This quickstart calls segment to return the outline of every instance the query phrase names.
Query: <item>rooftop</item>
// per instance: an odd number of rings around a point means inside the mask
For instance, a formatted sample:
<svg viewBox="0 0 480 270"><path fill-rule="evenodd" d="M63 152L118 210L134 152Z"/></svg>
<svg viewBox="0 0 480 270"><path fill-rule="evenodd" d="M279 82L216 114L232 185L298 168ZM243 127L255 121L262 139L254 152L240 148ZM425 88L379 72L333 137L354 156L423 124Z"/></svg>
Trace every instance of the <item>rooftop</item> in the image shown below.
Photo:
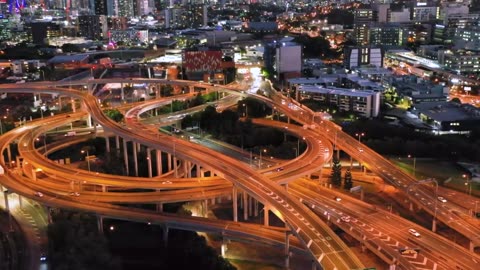
<svg viewBox="0 0 480 270"><path fill-rule="evenodd" d="M344 95L358 97L367 97L372 95L376 93L372 91L370 91L342 88L330 87L326 88L321 86L307 85L303 85L305 86L301 86L300 91L305 92L316 93L320 93L334 95Z"/></svg>
<svg viewBox="0 0 480 270"><path fill-rule="evenodd" d="M48 63L53 64L58 64L72 62L81 62L87 60L89 57L89 55L85 54L74 54L70 55L59 55L55 56L49 60L48 59Z"/></svg>
<svg viewBox="0 0 480 270"><path fill-rule="evenodd" d="M469 104L460 104L453 102L430 102L426 103L415 104L415 108L418 112L423 114L434 120L442 122L458 121L465 120L480 120L480 110Z"/></svg>

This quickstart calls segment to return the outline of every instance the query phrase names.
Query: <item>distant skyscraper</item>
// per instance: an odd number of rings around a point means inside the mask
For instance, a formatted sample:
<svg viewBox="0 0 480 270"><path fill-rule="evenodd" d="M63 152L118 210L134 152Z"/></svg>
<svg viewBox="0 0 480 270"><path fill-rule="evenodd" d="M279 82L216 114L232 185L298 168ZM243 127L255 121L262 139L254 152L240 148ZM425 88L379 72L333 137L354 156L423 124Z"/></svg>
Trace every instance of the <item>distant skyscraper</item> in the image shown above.
<svg viewBox="0 0 480 270"><path fill-rule="evenodd" d="M110 0L95 0L94 5L95 16L96 15L108 15L107 2L114 2Z"/></svg>
<svg viewBox="0 0 480 270"><path fill-rule="evenodd" d="M133 2L135 1L129 0L117 0L118 4L118 10L116 15L124 17L133 17L134 15L134 7Z"/></svg>

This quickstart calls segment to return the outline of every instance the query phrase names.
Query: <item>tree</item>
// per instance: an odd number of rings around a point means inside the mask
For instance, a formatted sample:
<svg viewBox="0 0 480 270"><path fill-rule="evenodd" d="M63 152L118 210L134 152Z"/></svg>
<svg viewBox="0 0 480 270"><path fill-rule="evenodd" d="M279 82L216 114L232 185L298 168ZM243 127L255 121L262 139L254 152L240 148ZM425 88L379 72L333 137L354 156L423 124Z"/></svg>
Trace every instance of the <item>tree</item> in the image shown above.
<svg viewBox="0 0 480 270"><path fill-rule="evenodd" d="M77 45L69 43L64 43L66 44L63 44L61 48L64 53L71 52L81 52L81 48Z"/></svg>
<svg viewBox="0 0 480 270"><path fill-rule="evenodd" d="M349 169L347 169L344 176L344 188L345 190L349 190L353 187L352 176L352 175Z"/></svg>
<svg viewBox="0 0 480 270"><path fill-rule="evenodd" d="M99 269L121 269L121 263L115 258L113 258L108 248L108 244L104 236L97 231L96 220L94 216L81 213L75 213L64 211L52 213L53 223L48 226L49 262L53 269L69 269L73 270L90 269L94 270Z"/></svg>
<svg viewBox="0 0 480 270"><path fill-rule="evenodd" d="M119 122L121 122L124 118L124 116L119 110L115 109L108 109L103 112L109 117L109 118L118 123Z"/></svg>
<svg viewBox="0 0 480 270"><path fill-rule="evenodd" d="M333 164L331 174L331 183L333 186L340 187L341 185L342 180L341 177L341 165L339 160L335 155L333 158Z"/></svg>
<svg viewBox="0 0 480 270"><path fill-rule="evenodd" d="M451 102L461 104L462 103L460 99L456 97L452 99Z"/></svg>

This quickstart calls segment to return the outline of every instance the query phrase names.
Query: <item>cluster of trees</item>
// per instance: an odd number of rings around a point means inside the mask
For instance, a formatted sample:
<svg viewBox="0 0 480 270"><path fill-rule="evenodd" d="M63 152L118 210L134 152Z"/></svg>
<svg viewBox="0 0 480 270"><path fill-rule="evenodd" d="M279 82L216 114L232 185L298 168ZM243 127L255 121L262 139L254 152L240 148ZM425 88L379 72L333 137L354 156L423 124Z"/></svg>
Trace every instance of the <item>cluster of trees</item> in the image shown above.
<svg viewBox="0 0 480 270"><path fill-rule="evenodd" d="M344 175L343 182L342 181L342 177L341 172L342 168L339 160L334 154L332 164L333 162L330 179L331 184L336 187L341 187L342 185L345 190L350 190L353 186L353 181L351 173L349 169L347 169Z"/></svg>
<svg viewBox="0 0 480 270"><path fill-rule="evenodd" d="M337 50L330 47L330 42L326 38L322 36L314 37L313 38L305 35L297 36L294 41L304 46L303 52L306 57L325 58L336 58L341 55L342 51Z"/></svg>
<svg viewBox="0 0 480 270"><path fill-rule="evenodd" d="M412 155L418 157L428 157L445 159L455 161L459 159L467 159L473 161L480 161L480 128L474 129L468 137L457 135L449 135L437 136L421 132L412 132L411 128L390 125L386 122L379 119L360 119L354 122L348 122L343 125L343 130L353 136L355 133L362 132L367 135L362 138L362 142L379 153L385 155L394 155L403 156Z"/></svg>
<svg viewBox="0 0 480 270"><path fill-rule="evenodd" d="M101 270L106 269L121 269L121 262L110 253L106 238L98 230L95 217L84 213L74 213L62 210L51 212L53 221L48 227L49 263L52 269L66 269L70 270L97 269Z"/></svg>
<svg viewBox="0 0 480 270"><path fill-rule="evenodd" d="M197 106L205 104L205 103L213 101L217 99L218 93L216 92L211 92L213 93L204 94L198 93L193 99L189 99L185 101L177 100L173 100L170 104L163 106L158 109L160 114L164 114L169 113L180 111ZM172 89L167 89L161 89L163 90L167 90L171 93ZM162 96L164 96L163 93L162 91Z"/></svg>
<svg viewBox="0 0 480 270"><path fill-rule="evenodd" d="M107 116L114 121L118 123L119 122L123 121L124 117L124 115L117 109L107 109L103 111L106 116Z"/></svg>

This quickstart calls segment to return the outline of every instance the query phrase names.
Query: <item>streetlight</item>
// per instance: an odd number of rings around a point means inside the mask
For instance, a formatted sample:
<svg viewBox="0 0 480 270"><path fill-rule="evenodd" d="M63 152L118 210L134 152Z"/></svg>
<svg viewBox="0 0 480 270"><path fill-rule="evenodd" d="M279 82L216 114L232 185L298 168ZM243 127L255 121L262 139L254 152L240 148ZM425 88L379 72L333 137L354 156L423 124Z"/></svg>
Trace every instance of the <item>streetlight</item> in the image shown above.
<svg viewBox="0 0 480 270"><path fill-rule="evenodd" d="M81 150L82 155L84 153L86 153L86 157L88 170L89 172L91 171L90 168L89 154L89 150Z"/></svg>
<svg viewBox="0 0 480 270"><path fill-rule="evenodd" d="M248 108L244 102L242 105L244 108L244 117L248 118Z"/></svg>
<svg viewBox="0 0 480 270"><path fill-rule="evenodd" d="M361 132L363 133L356 133L355 136L358 137L358 140L361 144L361 137L364 137L365 135L365 133Z"/></svg>
<svg viewBox="0 0 480 270"><path fill-rule="evenodd" d="M413 176L415 179L416 171L416 158L417 157L413 156ZM412 154L411 156L409 153L408 158L412 158Z"/></svg>
<svg viewBox="0 0 480 270"><path fill-rule="evenodd" d="M261 168L262 154L262 152L266 153L267 151L267 149L261 149L260 152L259 163L258 164L259 170Z"/></svg>
<svg viewBox="0 0 480 270"><path fill-rule="evenodd" d="M470 195L471 197L471 181L469 179L469 175L467 174L463 174L462 177L466 180L465 184L466 188L466 193Z"/></svg>

